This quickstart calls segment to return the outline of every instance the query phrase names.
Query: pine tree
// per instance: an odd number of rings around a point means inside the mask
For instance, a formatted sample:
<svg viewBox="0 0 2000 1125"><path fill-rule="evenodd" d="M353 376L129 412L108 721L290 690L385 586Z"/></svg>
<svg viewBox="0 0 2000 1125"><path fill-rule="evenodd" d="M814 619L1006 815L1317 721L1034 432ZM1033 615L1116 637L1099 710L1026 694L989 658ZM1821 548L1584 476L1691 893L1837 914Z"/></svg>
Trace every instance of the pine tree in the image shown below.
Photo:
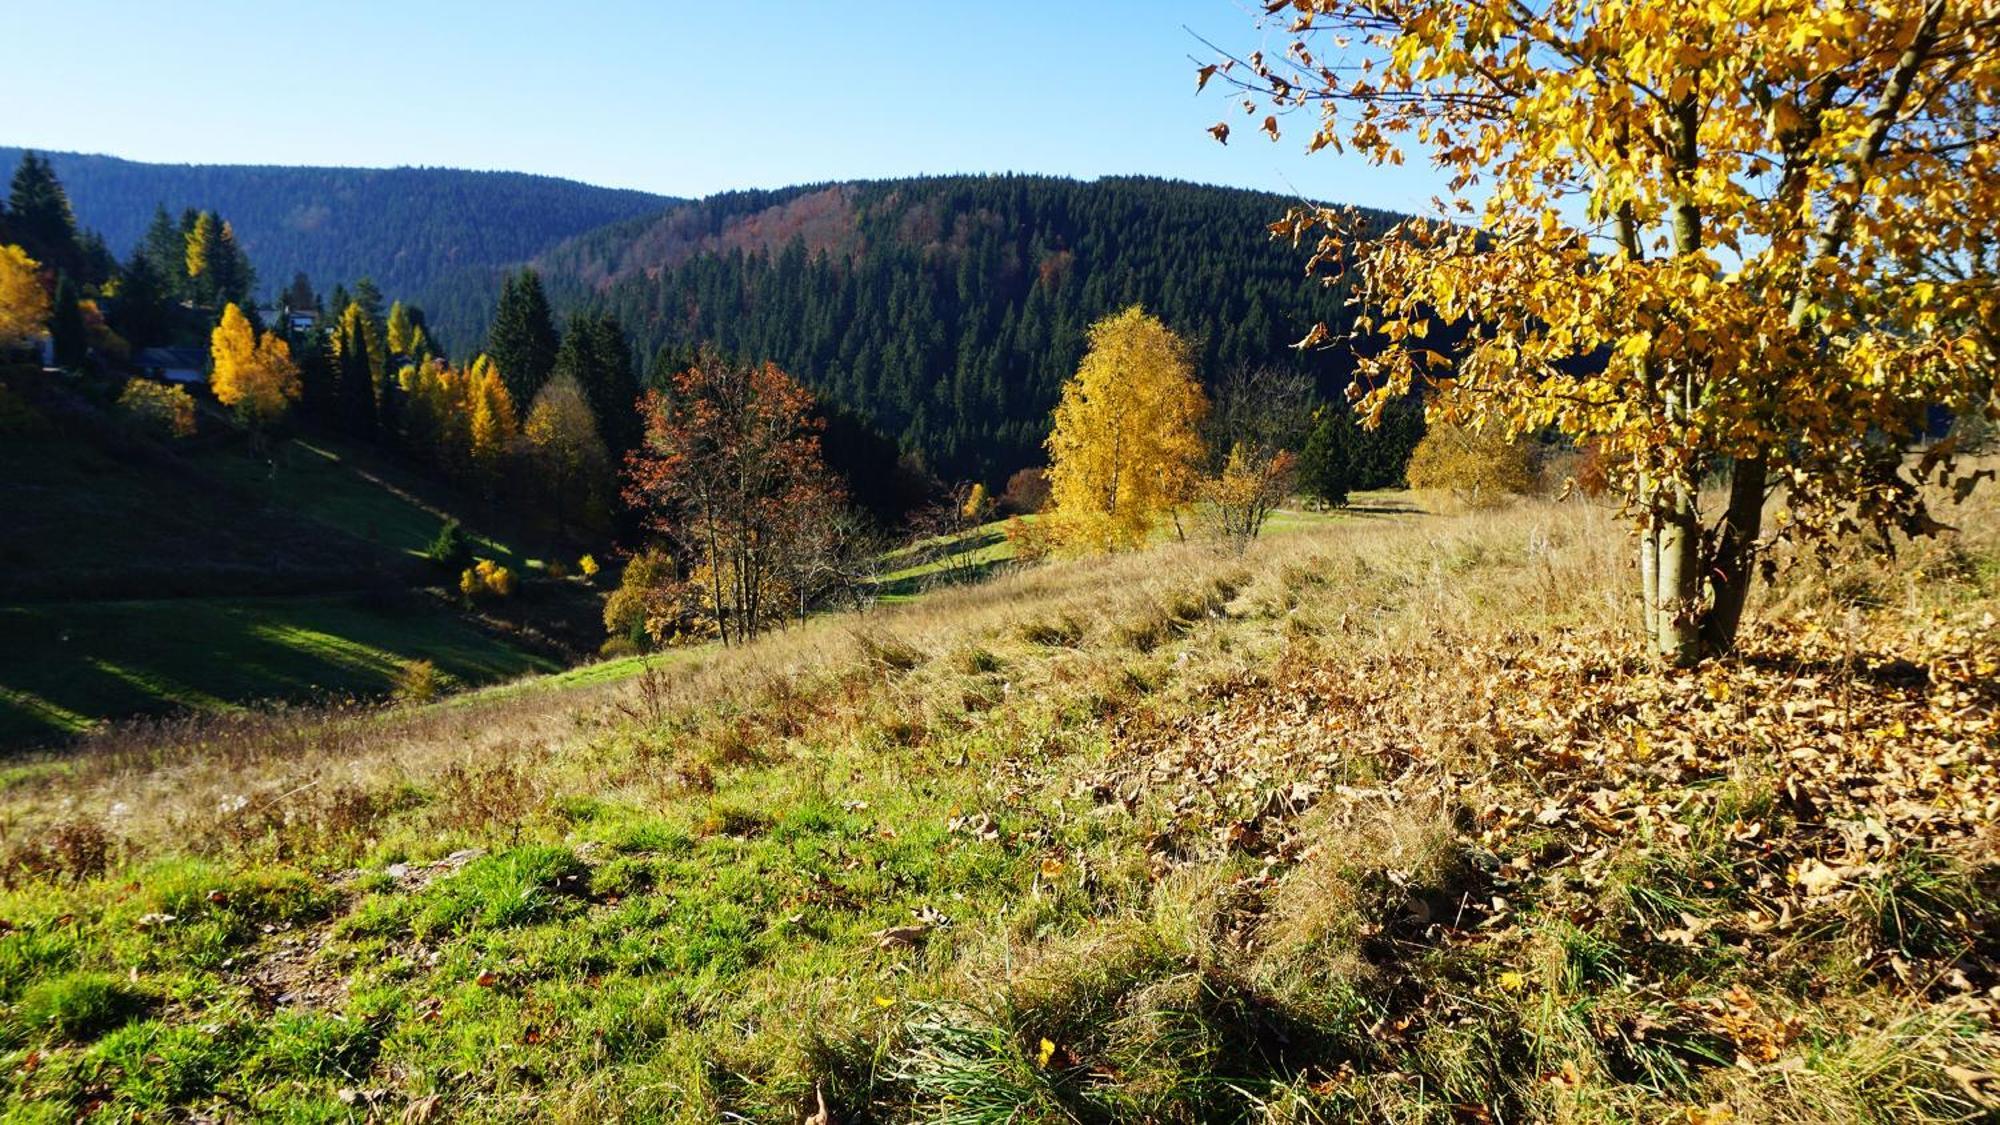
<svg viewBox="0 0 2000 1125"><path fill-rule="evenodd" d="M531 402L551 375L559 343L550 308L538 274L529 269L506 278L489 334L488 353L500 369L514 402Z"/></svg>
<svg viewBox="0 0 2000 1125"><path fill-rule="evenodd" d="M350 302L343 313L335 333L337 358L337 384L342 422L351 433L364 438L373 437L379 432L376 390L377 372L370 343L374 328L358 302Z"/></svg>
<svg viewBox="0 0 2000 1125"><path fill-rule="evenodd" d="M600 432L615 461L622 461L625 453L637 445L640 436L636 384L633 376L631 351L616 316L608 314L599 315L573 314L568 322L552 366L552 377L573 377L588 399Z"/></svg>
<svg viewBox="0 0 2000 1125"><path fill-rule="evenodd" d="M159 274L143 246L132 254L119 277L113 309L113 323L120 334L135 350L167 343L171 336L173 311L167 282Z"/></svg>

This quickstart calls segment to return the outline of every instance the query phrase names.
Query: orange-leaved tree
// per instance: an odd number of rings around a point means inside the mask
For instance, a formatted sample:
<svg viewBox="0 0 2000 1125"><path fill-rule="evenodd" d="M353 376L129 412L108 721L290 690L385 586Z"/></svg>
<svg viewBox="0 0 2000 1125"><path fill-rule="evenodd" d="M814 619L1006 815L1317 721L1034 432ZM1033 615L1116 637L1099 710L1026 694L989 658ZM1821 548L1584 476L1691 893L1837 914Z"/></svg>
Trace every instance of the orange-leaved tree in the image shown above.
<svg viewBox="0 0 2000 1125"><path fill-rule="evenodd" d="M1096 322L1089 328L1088 350L1077 371L1064 385L1047 444L1052 461L1048 471L1051 507L1046 516L1055 540L1067 546L1100 550L1137 546L1161 517L1177 510L1193 497L1205 451L1198 429L1207 411L1207 401L1195 378L1187 344L1159 320L1136 305Z"/></svg>
<svg viewBox="0 0 2000 1125"><path fill-rule="evenodd" d="M1236 83L1275 139L1293 112L1308 118L1309 149L1353 150L1380 163L1400 163L1413 145L1451 177L1449 211L1368 232L1327 208L1296 209L1274 231L1316 244L1315 267L1358 280L1359 328L1386 343L1359 363L1376 411L1418 381L1434 384L1433 412L1511 436L1554 429L1600 449L1639 531L1644 614L1652 644L1672 663L1690 665L1731 648L1757 564L1782 537L1825 544L1846 531L1934 532L1921 483L1972 486L1945 445L1905 458L1926 405L1977 411L1991 402L1996 361L1992 232L2000 227L2000 10L1984 0L1884 0L1867 6L1792 0L1275 0L1265 6L1289 39L1283 51L1220 60L1197 75ZM1704 502L1702 481L1717 471L1728 475L1720 502ZM1448 324L1465 333L1462 345L1437 344Z"/></svg>
<svg viewBox="0 0 2000 1125"><path fill-rule="evenodd" d="M235 409L254 435L261 435L263 428L283 415L301 395L301 381L286 341L269 331L257 335L241 308L230 302L211 334L212 388L219 402Z"/></svg>
<svg viewBox="0 0 2000 1125"><path fill-rule="evenodd" d="M39 264L19 246L0 245L0 348L15 347L46 335L51 306L48 292L41 281Z"/></svg>
<svg viewBox="0 0 2000 1125"><path fill-rule="evenodd" d="M690 366L672 376L668 389L649 391L641 402L646 434L628 459L625 497L653 529L677 541L689 572L707 585L707 604L724 643L752 640L764 627L782 620L804 594L780 587L807 568L799 553L826 550L825 524L844 503L842 491L823 463L811 394L774 364L737 364L705 352Z"/></svg>

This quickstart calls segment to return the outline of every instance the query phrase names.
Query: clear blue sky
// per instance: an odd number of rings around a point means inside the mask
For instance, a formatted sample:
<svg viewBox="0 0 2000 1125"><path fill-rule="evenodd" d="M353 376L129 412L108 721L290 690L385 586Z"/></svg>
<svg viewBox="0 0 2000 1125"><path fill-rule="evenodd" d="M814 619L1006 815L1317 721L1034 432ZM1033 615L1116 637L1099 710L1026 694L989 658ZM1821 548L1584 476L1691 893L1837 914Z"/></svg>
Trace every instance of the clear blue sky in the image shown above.
<svg viewBox="0 0 2000 1125"><path fill-rule="evenodd" d="M1242 52L1264 42L1247 0L1033 0L765 3L620 0L286 3L69 0L12 5L7 80L0 84L0 142L164 162L446 166L530 171L681 196L819 180L956 172L1025 171L1074 175L1153 174L1409 210L1422 208L1439 181L1425 169L1380 169L1327 153L1305 158L1300 136L1271 143L1217 86L1197 97L1189 54L1207 55L1191 31ZM1202 131L1225 117L1236 131L1226 148Z"/></svg>

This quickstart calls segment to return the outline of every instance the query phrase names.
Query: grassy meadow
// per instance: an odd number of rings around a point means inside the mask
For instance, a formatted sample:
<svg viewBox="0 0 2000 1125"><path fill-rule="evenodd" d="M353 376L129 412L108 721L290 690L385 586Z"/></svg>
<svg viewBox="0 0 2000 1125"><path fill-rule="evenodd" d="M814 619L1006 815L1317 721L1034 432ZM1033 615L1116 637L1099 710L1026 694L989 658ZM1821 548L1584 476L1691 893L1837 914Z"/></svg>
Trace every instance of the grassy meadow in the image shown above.
<svg viewBox="0 0 2000 1125"><path fill-rule="evenodd" d="M284 440L266 457L251 456L239 441L207 442L170 452L89 428L58 429L31 413L0 439L0 467L11 483L0 499L0 658L0 748L44 744L68 738L109 720L233 709L265 701L311 702L388 695L407 664L428 659L453 687L483 684L554 669L556 663L425 589L445 579L419 557L449 518L449 496L426 496L422 485L333 441ZM514 567L533 566L502 541L473 536L474 551Z"/></svg>
<svg viewBox="0 0 2000 1125"><path fill-rule="evenodd" d="M1678 674L1638 657L1632 553L1615 518L1586 504L1529 501L1496 513L1298 521L1237 557L1196 543L1021 569L865 614L820 617L747 646L638 658L417 707L225 716L101 734L73 751L18 759L0 779L0 1055L8 1120L567 1121L1974 1121L1996 1113L2000 767L2000 542L1987 496L1950 539L1789 569L1762 595L1740 659Z"/></svg>

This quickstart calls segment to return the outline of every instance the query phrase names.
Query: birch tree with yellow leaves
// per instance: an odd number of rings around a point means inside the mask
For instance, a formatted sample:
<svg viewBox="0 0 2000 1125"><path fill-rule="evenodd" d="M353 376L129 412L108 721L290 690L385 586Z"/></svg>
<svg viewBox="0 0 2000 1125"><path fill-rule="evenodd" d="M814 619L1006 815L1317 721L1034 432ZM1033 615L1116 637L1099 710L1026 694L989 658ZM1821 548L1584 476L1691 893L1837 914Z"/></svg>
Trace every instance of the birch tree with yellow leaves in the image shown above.
<svg viewBox="0 0 2000 1125"><path fill-rule="evenodd" d="M1352 281L1364 331L1387 344L1359 362L1374 412L1419 382L1435 387L1434 415L1513 436L1554 429L1603 450L1638 533L1643 613L1651 644L1666 661L1687 666L1731 649L1755 571L1781 539L1824 545L1847 533L1935 533L1922 485L1949 484L1961 498L1974 482L1943 442L1917 458L1904 453L1928 406L1975 412L1992 408L2000 310L1988 246L2000 224L2000 7L1992 0L1276 0L1265 7L1283 48L1219 60L1197 76L1233 84L1272 139L1300 129L1310 150L1349 151L1388 165L1420 152L1452 178L1440 213L1369 231L1329 207L1295 209L1273 231L1314 248L1314 269ZM1460 346L1436 344L1448 325L1465 334ZM1727 478L1719 497L1702 494L1711 473Z"/></svg>
<svg viewBox="0 0 2000 1125"><path fill-rule="evenodd" d="M1198 429L1207 411L1207 401L1195 378L1187 344L1158 319L1135 305L1090 326L1087 352L1075 375L1064 385L1048 441L1051 507L1045 516L1057 541L1070 547L1104 550L1137 546L1159 521L1190 501L1199 481L1204 448Z"/></svg>

